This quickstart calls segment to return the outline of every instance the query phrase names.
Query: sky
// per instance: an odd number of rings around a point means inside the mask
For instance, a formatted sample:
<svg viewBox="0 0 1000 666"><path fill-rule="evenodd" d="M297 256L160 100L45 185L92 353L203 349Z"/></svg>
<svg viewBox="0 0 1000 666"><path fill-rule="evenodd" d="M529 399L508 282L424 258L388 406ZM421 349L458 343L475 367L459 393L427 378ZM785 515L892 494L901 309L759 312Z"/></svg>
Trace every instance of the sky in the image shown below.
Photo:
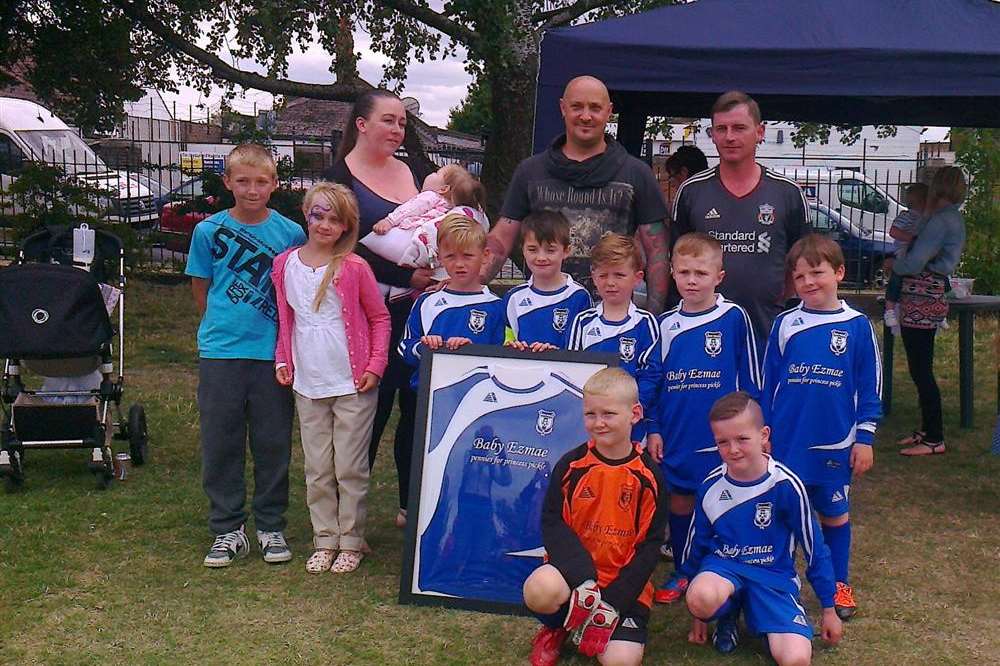
<svg viewBox="0 0 1000 666"><path fill-rule="evenodd" d="M420 117L431 125L443 127L447 124L449 110L459 104L464 97L473 78L465 70L465 51L461 50L455 55L443 60L411 63L401 96L415 97L420 104ZM328 71L333 58L320 46L315 44L305 51L298 50L288 58L288 79L311 83L334 83L334 76ZM387 59L370 51L370 40L367 34L356 32L355 47L361 54L359 69L362 78L377 86L382 77L382 66ZM222 90L215 90L207 99L193 88L181 87L177 94L162 93L169 108L176 101L177 115L182 118L188 118L188 106L202 104L215 107L222 98ZM231 106L241 112L252 113L256 102L257 109L269 109L273 102L273 95L252 89L232 100ZM263 72L259 65L250 61L235 62L240 69ZM196 118L206 114L195 107L192 114Z"/></svg>

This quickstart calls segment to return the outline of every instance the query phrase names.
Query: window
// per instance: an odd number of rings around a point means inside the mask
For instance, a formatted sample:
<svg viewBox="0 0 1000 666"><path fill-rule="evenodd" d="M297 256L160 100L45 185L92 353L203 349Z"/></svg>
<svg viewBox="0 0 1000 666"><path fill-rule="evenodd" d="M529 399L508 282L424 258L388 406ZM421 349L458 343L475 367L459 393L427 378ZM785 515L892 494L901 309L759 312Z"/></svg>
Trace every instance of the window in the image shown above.
<svg viewBox="0 0 1000 666"><path fill-rule="evenodd" d="M784 142L784 133L783 129L778 129L776 135L776 143L779 144L783 144Z"/></svg>
<svg viewBox="0 0 1000 666"><path fill-rule="evenodd" d="M810 206L810 222L813 230L820 233L826 234L837 228L836 224L831 218L827 212L822 210L817 207Z"/></svg>
<svg viewBox="0 0 1000 666"><path fill-rule="evenodd" d="M887 213L889 208L887 199L871 186L857 179L843 179L838 182L838 194L840 203L847 206L860 209L866 212L882 214Z"/></svg>
<svg viewBox="0 0 1000 666"><path fill-rule="evenodd" d="M0 133L0 173L8 175L12 175L17 173L21 170L24 159L23 153L10 137Z"/></svg>

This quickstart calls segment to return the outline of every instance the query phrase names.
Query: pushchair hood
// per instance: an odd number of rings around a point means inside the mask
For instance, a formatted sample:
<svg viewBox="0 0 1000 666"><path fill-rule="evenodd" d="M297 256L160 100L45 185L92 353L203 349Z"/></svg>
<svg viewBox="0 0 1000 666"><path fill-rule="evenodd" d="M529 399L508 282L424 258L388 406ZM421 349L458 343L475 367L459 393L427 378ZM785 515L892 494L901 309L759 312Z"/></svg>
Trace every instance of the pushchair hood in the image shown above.
<svg viewBox="0 0 1000 666"><path fill-rule="evenodd" d="M19 359L49 359L72 358L99 354L114 334L98 282L91 273L69 266L50 264L23 264L0 270L0 356Z"/></svg>

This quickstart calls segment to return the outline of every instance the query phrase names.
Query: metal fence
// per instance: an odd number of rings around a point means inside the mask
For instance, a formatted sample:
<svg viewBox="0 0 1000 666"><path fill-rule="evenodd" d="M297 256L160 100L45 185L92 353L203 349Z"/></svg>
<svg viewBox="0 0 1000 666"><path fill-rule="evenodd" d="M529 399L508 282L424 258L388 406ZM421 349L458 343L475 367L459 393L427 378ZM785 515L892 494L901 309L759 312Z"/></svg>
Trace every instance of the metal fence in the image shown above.
<svg viewBox="0 0 1000 666"><path fill-rule="evenodd" d="M119 139L109 138L87 143L71 131L34 133L30 145L16 145L4 136L0 138L0 220L9 220L26 211L10 191L14 182L32 161L60 167L70 181L88 186L90 193L68 207L71 213L97 216L106 221L135 229L140 237L138 261L163 270L175 270L183 264L192 227L213 209L205 187L213 174L220 175L232 144L183 142L168 138ZM904 210L904 192L909 183L929 180L929 169L916 160L903 164L899 159L881 160L869 157L813 158L801 156L763 158L762 163L796 181L804 189L810 208L808 214L811 227L834 238L841 244L848 262L846 280L857 288L880 285L883 260L893 252L893 242L888 233L895 217ZM319 180L332 163L335 147L333 140L279 139L272 144L278 163L283 192L300 193ZM478 176L482 165L483 150L444 148L427 152L434 164L460 163ZM509 279L524 279L514 263L508 261L499 277ZM662 161L654 160L652 165L669 197ZM0 228L0 244L10 243L11 233Z"/></svg>

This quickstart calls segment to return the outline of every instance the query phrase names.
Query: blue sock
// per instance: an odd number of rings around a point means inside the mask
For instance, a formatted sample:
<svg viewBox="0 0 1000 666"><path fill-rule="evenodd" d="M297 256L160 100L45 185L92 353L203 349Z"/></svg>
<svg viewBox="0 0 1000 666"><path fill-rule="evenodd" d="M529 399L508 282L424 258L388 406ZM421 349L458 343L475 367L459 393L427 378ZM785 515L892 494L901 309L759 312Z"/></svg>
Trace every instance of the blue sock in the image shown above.
<svg viewBox="0 0 1000 666"><path fill-rule="evenodd" d="M681 515L670 512L668 518L670 533L670 541L674 557L675 569L679 569L687 539L687 534L694 514Z"/></svg>
<svg viewBox="0 0 1000 666"><path fill-rule="evenodd" d="M824 539L829 548L836 581L848 584L848 575L852 535L850 521L840 526L835 526L822 525Z"/></svg>
<svg viewBox="0 0 1000 666"><path fill-rule="evenodd" d="M710 622L715 621L734 612L738 612L739 608L734 596L729 597L715 612L711 617L703 620L705 622Z"/></svg>

